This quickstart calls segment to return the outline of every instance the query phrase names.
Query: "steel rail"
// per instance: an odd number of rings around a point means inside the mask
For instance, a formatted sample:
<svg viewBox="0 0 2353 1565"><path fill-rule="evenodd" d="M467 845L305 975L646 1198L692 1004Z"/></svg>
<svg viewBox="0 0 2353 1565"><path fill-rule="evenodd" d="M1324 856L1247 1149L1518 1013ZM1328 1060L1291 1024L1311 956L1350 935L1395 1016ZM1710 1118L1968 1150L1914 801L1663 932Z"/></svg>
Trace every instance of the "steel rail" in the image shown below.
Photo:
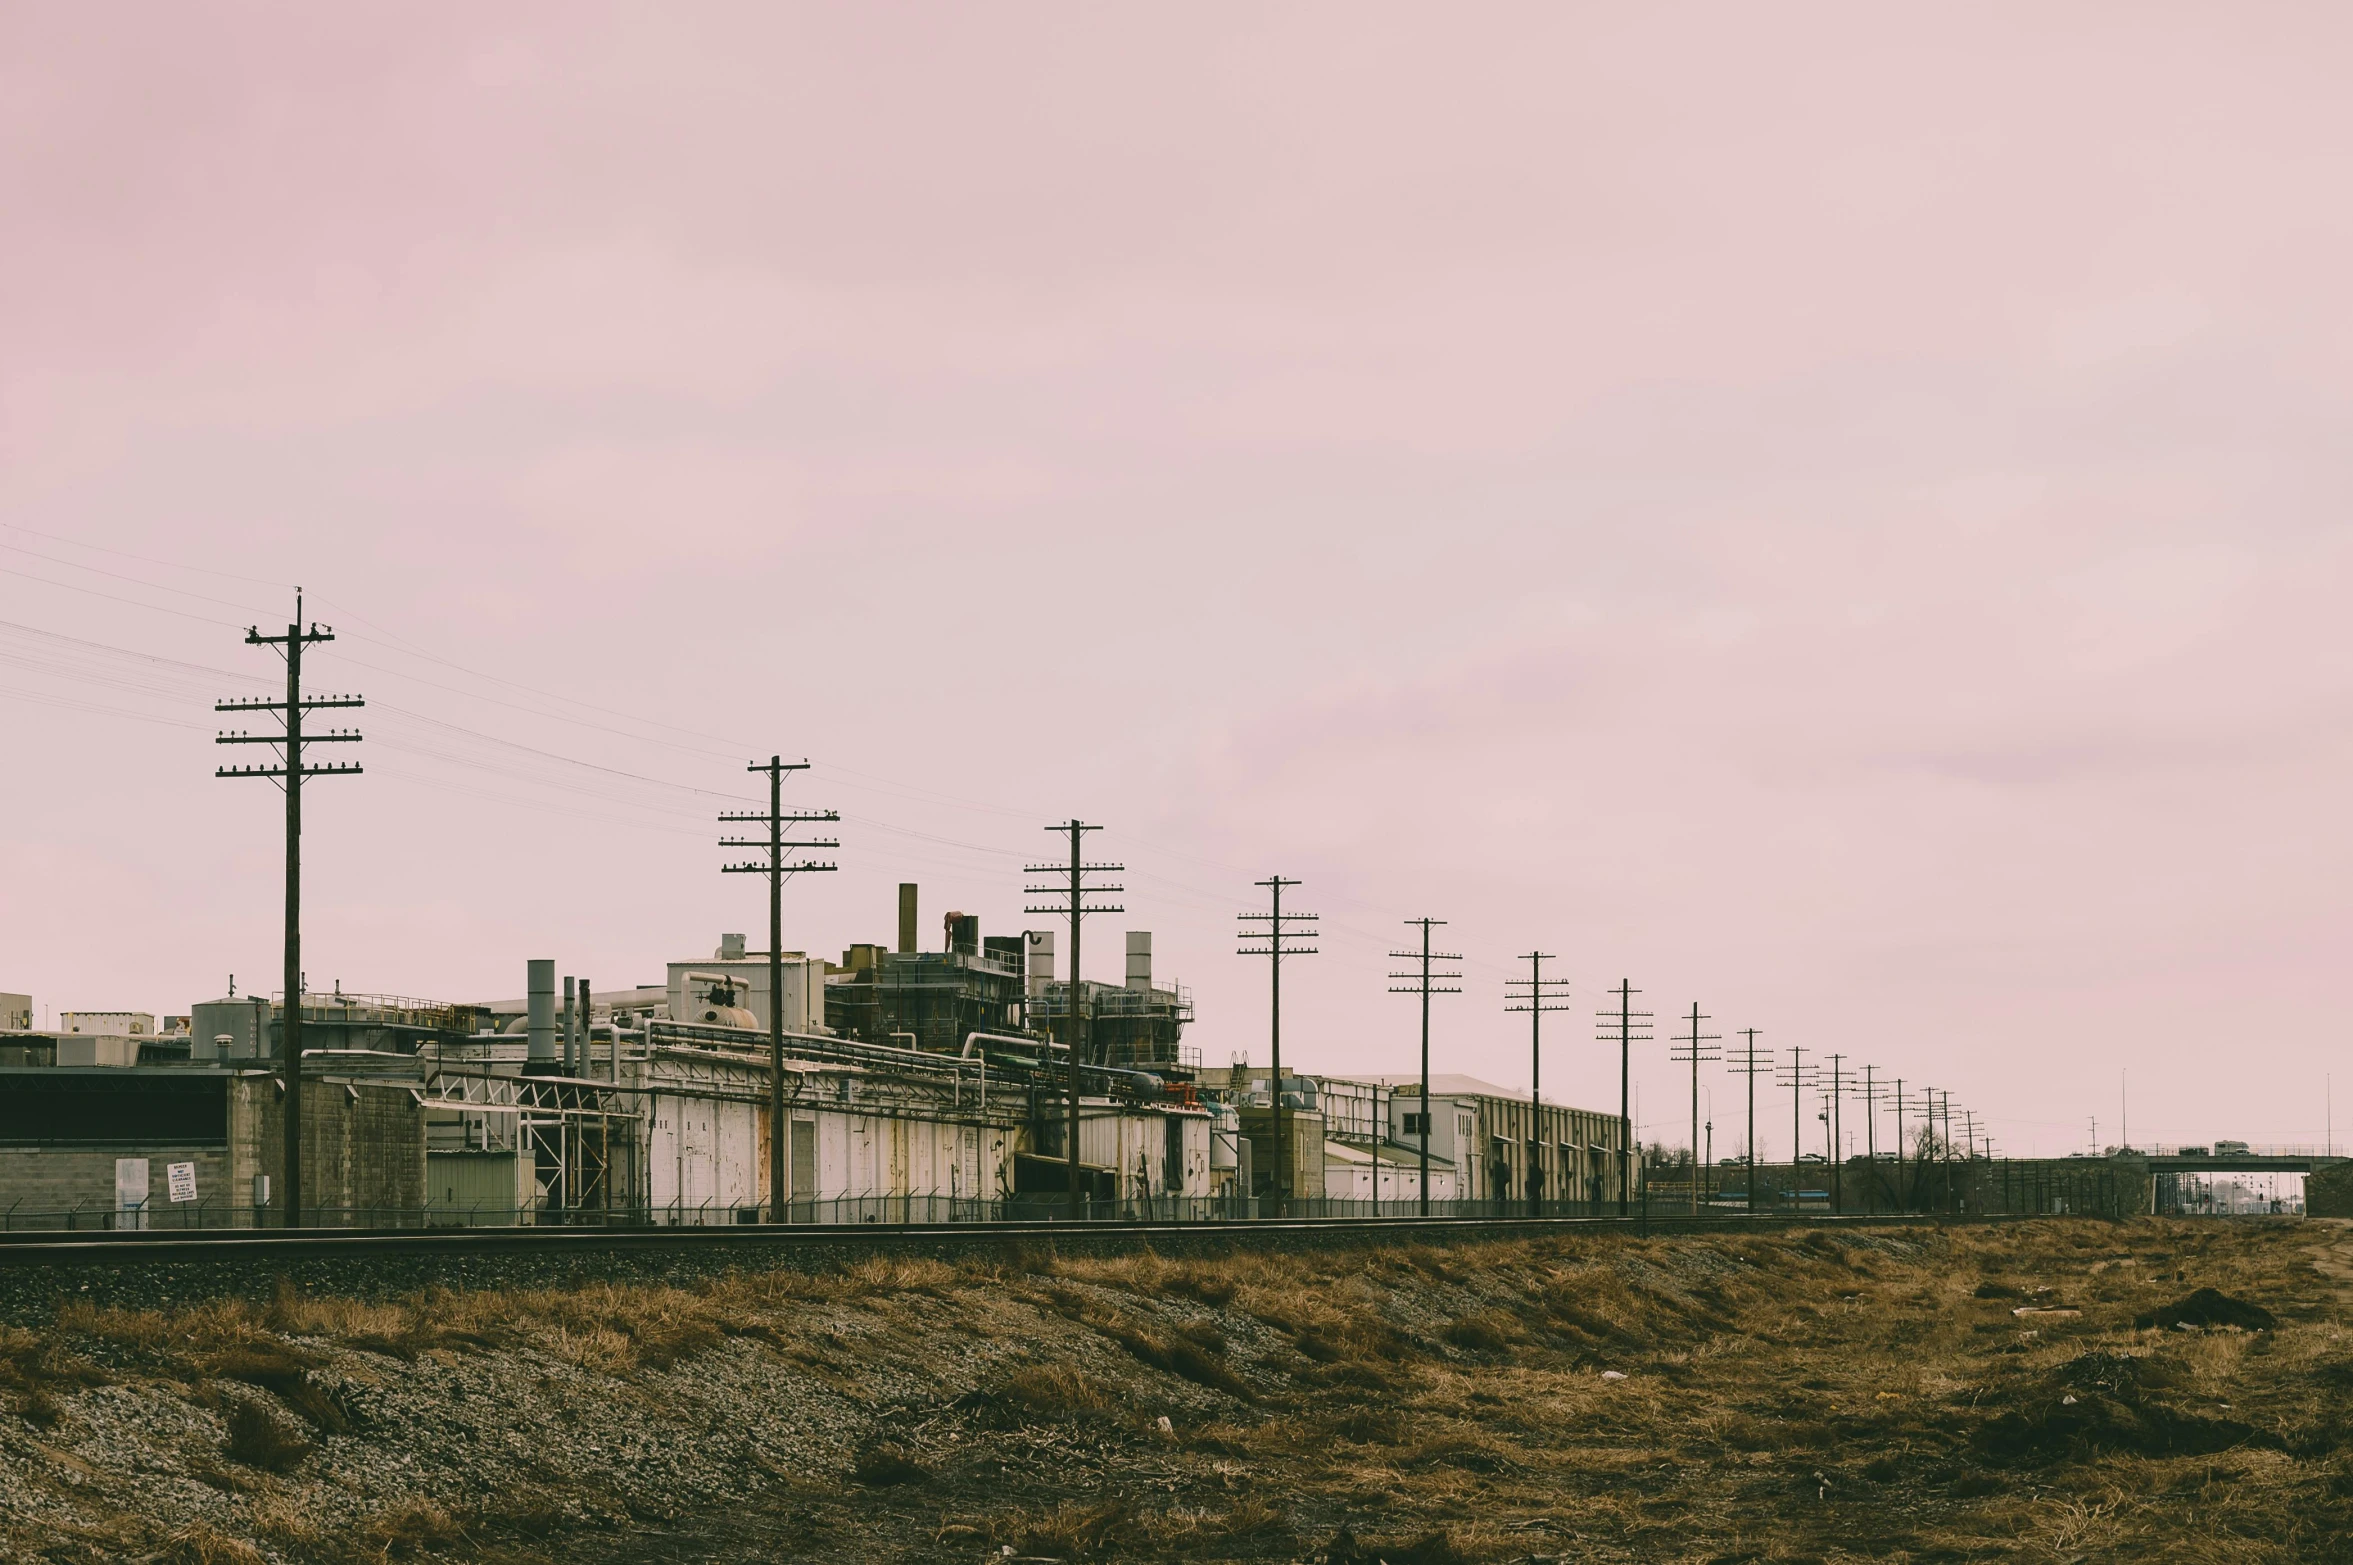
<svg viewBox="0 0 2353 1565"><path fill-rule="evenodd" d="M894 1244L951 1242L981 1248L1064 1240L1207 1238L1274 1240L1340 1236L1396 1239L1476 1233L1508 1237L1577 1231L1728 1232L1773 1227L1887 1227L2033 1219L1917 1214L1890 1216L1787 1213L1753 1218L1737 1215L1668 1216L1296 1218L1181 1221L1024 1221L923 1224L740 1224L703 1226L454 1228L443 1230L240 1229L88 1232L60 1238L53 1230L0 1234L0 1266L233 1259L240 1257L550 1253L584 1254L653 1250L883 1248Z"/></svg>

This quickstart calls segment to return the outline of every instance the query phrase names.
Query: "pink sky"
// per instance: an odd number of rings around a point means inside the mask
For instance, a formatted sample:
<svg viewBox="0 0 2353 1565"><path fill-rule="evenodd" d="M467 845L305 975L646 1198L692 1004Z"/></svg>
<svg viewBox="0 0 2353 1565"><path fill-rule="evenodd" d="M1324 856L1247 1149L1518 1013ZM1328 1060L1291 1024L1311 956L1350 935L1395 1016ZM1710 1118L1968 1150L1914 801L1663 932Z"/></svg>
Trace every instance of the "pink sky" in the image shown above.
<svg viewBox="0 0 2353 1565"><path fill-rule="evenodd" d="M1089 975L1117 979L1121 928L1153 929L1160 973L1194 987L1207 1059L1265 1053L1263 966L1232 955L1232 917L1278 869L1331 927L1286 983L1291 1057L1339 1073L1411 1069L1415 1018L1384 978L1407 915L1444 916L1467 979L1438 1009L1436 1068L1525 1082L1525 1026L1501 1011L1510 955L1540 943L1576 984L1545 1078L1574 1102L1615 1105L1615 1060L1587 1040L1605 983L1954 1091L2016 1153L2110 1140L2128 1065L2134 1139L2319 1141L2326 1075L2345 1051L2353 445L2346 437L2353 128L2343 7L1365 7L5 7L0 40L0 622L228 672L244 685L0 628L0 983L54 1007L182 1009L226 980L276 987L277 795L213 779L211 694L266 687L274 666L238 638L302 582L345 638L319 655L319 684L367 692L365 779L319 786L311 809L309 973L359 989L469 998L518 992L530 955L617 987L765 921L756 881L721 876L713 826L752 754L814 759L798 800L843 809L841 873L791 888L787 943L822 952L890 935L897 880L1010 933L1051 818L1100 820L1131 911L1091 929ZM1687 1089L1658 1046L1640 1068L1647 1133L1679 1139ZM1736 1141L1733 1080L1711 1077L1721 1151ZM1773 1092L1765 1148L1787 1148L1787 1095Z"/></svg>

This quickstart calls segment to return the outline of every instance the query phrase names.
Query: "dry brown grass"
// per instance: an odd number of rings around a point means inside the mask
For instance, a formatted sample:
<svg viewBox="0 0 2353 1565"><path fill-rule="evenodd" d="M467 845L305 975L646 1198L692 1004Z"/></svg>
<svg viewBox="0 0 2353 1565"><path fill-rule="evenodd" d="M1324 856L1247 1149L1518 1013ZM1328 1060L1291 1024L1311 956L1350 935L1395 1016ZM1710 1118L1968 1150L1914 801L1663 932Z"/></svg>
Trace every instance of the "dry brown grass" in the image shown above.
<svg viewBox="0 0 2353 1565"><path fill-rule="evenodd" d="M196 1523L174 1532L160 1552L154 1556L155 1565L267 1565L266 1556L251 1542L226 1535L207 1525Z"/></svg>
<svg viewBox="0 0 2353 1565"><path fill-rule="evenodd" d="M232 1420L230 1455L216 1482L253 1516L249 1535L288 1557L587 1558L578 1513L535 1496L528 1474L482 1474L504 1494L497 1509L457 1514L421 1499L393 1502L344 1537L304 1540L299 1488L312 1440L367 1439L337 1390L356 1353L403 1360L528 1352L594 1384L642 1382L716 1352L767 1353L853 1400L874 1375L896 1401L837 1472L789 1475L797 1527L837 1506L835 1531L794 1532L796 1558L915 1558L1200 1559L1733 1561L2190 1560L2226 1565L2353 1558L2353 1344L2342 1301L2309 1262L2324 1225L2138 1222L1633 1239L1606 1233L1481 1244L1196 1257L1060 1257L1043 1248L972 1264L877 1257L832 1273L753 1273L686 1287L609 1284L361 1302L301 1296L146 1313L67 1308L56 1332L0 1335L0 1381L27 1416L70 1419L73 1396L115 1374L167 1376ZM2279 1322L2261 1333L2137 1329L2132 1322L2204 1284L2267 1306ZM995 1367L915 1408L903 1388L931 1372L942 1332L990 1345ZM226 1534L190 1531L172 1558L246 1559ZM2080 1318L2025 1323L2009 1312L2025 1303L2080 1306Z"/></svg>

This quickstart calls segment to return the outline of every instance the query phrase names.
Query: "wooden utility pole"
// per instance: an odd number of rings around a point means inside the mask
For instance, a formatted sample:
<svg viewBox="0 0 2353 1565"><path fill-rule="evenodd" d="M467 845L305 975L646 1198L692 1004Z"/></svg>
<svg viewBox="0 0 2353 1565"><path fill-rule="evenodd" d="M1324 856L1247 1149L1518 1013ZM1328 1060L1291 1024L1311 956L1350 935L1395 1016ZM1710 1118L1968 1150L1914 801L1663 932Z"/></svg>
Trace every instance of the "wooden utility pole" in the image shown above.
<svg viewBox="0 0 2353 1565"><path fill-rule="evenodd" d="M304 624L301 591L297 588L297 614L283 635L263 636L255 626L248 629L246 644L276 646L286 661L286 696L282 702L221 700L215 704L216 712L271 712L279 715L284 725L280 735L221 732L215 741L224 744L268 744L278 747L280 765L219 767L215 777L266 777L280 782L285 800L284 907L284 1008L281 1035L280 1083L283 1092L281 1193L282 1227L300 1227L303 1209L301 1172L302 1096L300 889L303 778L310 776L359 774L363 769L355 763L305 764L304 749L311 744L360 741L362 735L351 729L305 735L302 718L309 710L363 707L363 698L346 695L305 699L301 690L302 654L305 646L335 640L331 627Z"/></svg>
<svg viewBox="0 0 2353 1565"><path fill-rule="evenodd" d="M1240 914L1242 946L1237 954L1270 958L1271 1109L1275 1156L1269 1187L1277 1216L1287 1215L1293 1195L1289 1173L1291 1159L1282 1099L1281 1016L1281 969L1285 956L1317 954L1318 947L1293 943L1315 938L1317 914L1283 911L1282 892L1303 882L1276 875L1254 884L1270 889L1271 912ZM1378 1167L1376 1163L1375 1196L1378 1200Z"/></svg>
<svg viewBox="0 0 2353 1565"><path fill-rule="evenodd" d="M1807 1051L1803 1046L1791 1046L1791 1062L1779 1068L1780 1084L1788 1086L1792 1092L1792 1149L1793 1207L1801 1207L1803 1138L1802 1129L1802 1104L1805 1091L1819 1082L1819 1067L1805 1064L1804 1057Z"/></svg>
<svg viewBox="0 0 2353 1565"><path fill-rule="evenodd" d="M1688 1020L1689 1033L1674 1040L1671 1056L1675 1061L1690 1063L1691 1107L1691 1129L1690 1152L1692 1171L1690 1190L1691 1212L1696 1215L1701 1207L1702 1154L1700 1137L1699 1068L1701 1063L1716 1061L1721 1057L1710 1045L1720 1040L1718 1035L1702 1034L1699 1029L1702 1022L1709 1019L1694 1002L1690 1010Z"/></svg>
<svg viewBox="0 0 2353 1565"><path fill-rule="evenodd" d="M1609 992L1617 998L1617 1007L1596 1013L1603 1026L1599 1041L1617 1041L1621 1052L1621 1127L1619 1213L1621 1218L1629 1214L1635 1133L1630 1107L1630 1044L1635 1041L1650 1041L1651 1013L1631 1009L1632 988L1629 980L1621 980L1621 984Z"/></svg>
<svg viewBox="0 0 2353 1565"><path fill-rule="evenodd" d="M1063 883L1026 887L1028 894L1061 898L1060 905L1030 905L1025 912L1066 915L1069 925L1071 950L1065 1009L1068 1057L1068 1094L1066 1136L1069 1215L1074 1221L1082 1217L1084 1196L1080 1156L1081 1118L1081 1074L1086 1028L1084 992L1080 964L1083 917L1093 914L1123 912L1125 907L1115 904L1090 905L1089 895L1122 891L1122 885L1087 884L1088 875L1120 872L1125 866L1114 864L1089 864L1082 861L1083 835L1103 828L1074 819L1044 829L1069 837L1069 863L1026 866L1025 874L1063 876Z"/></svg>
<svg viewBox="0 0 2353 1565"><path fill-rule="evenodd" d="M1834 1214L1843 1212L1843 1169L1845 1160L1842 1132L1842 1117L1843 1097L1851 1081L1842 1075L1843 1062L1847 1057L1843 1053L1833 1052L1827 1056L1832 1065L1829 1110L1829 1140L1832 1210Z"/></svg>
<svg viewBox="0 0 2353 1565"><path fill-rule="evenodd" d="M1877 1093L1874 1066L1867 1064L1863 1067L1864 1077L1863 1093L1865 1100L1867 1136L1867 1166L1869 1173L1867 1184L1868 1212L1876 1216L1879 1172L1876 1156L1876 1113Z"/></svg>
<svg viewBox="0 0 2353 1565"><path fill-rule="evenodd" d="M1433 1121L1429 1076L1430 999L1433 994L1459 993L1460 972L1434 972L1432 963L1461 961L1460 955L1431 950L1431 929L1444 926L1444 921L1424 917L1402 921L1421 930L1420 950L1391 951L1392 959L1418 960L1418 971L1391 972L1391 992L1420 995L1420 1133L1419 1212L1426 1217L1430 1211L1429 1140ZM1457 1146L1455 1162L1457 1180L1456 1199L1463 1199L1461 1183L1468 1170L1464 1149Z"/></svg>
<svg viewBox="0 0 2353 1565"><path fill-rule="evenodd" d="M1755 1102L1756 1076L1771 1073L1771 1050L1758 1050L1755 1040L1761 1029L1750 1027L1737 1030L1745 1042L1732 1068L1746 1077L1747 1091L1746 1119L1747 1127L1747 1191L1743 1209L1752 1214L1756 1207L1756 1187L1760 1163L1755 1134Z"/></svg>
<svg viewBox="0 0 2353 1565"><path fill-rule="evenodd" d="M1569 981L1542 977L1542 963L1558 957L1536 950L1520 956L1531 964L1528 978L1507 979L1507 1013L1527 1013L1531 1019L1531 1058L1530 1119L1526 1141L1528 1207L1531 1216L1541 1216L1545 1184L1542 1160L1543 1135L1540 1090L1541 1045L1541 1016L1547 1012L1568 1010Z"/></svg>
<svg viewBox="0 0 2353 1565"><path fill-rule="evenodd" d="M764 824L768 829L765 839L721 839L719 846L765 848L768 859L722 866L722 873L757 873L768 877L770 923L768 988L771 1078L769 1095L770 1137L769 1222L782 1223L787 1219L788 1179L782 1006L781 891L787 877L800 873L837 871L835 862L789 861L786 855L813 848L837 848L839 839L786 840L787 829L802 823L839 821L838 811L787 813L781 809L781 786L786 774L808 769L810 762L786 763L773 754L769 763L748 762L747 771L766 774L770 782L769 809L764 813L725 813L717 818L724 824Z"/></svg>

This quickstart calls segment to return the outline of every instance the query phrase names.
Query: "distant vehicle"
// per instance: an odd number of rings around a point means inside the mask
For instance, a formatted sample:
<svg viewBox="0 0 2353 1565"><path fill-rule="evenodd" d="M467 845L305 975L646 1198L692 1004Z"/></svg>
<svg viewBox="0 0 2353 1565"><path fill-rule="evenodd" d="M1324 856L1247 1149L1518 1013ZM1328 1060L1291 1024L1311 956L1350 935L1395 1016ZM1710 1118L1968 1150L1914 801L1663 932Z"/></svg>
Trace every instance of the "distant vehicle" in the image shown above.
<svg viewBox="0 0 2353 1565"><path fill-rule="evenodd" d="M2204 1146L2182 1146L2176 1151L2176 1156L2200 1157L2209 1155L2209 1149Z"/></svg>
<svg viewBox="0 0 2353 1565"><path fill-rule="evenodd" d="M2243 1141L2229 1140L2219 1140L2214 1143L2213 1156L2248 1156L2252 1152L2249 1144Z"/></svg>
<svg viewBox="0 0 2353 1565"><path fill-rule="evenodd" d="M1826 1160L1824 1154L1804 1153L1797 1159L1801 1163L1822 1163Z"/></svg>
<svg viewBox="0 0 2353 1565"><path fill-rule="evenodd" d="M1719 1160L1719 1166L1730 1167L1746 1167L1750 1160L1744 1155L1740 1156L1729 1156Z"/></svg>

